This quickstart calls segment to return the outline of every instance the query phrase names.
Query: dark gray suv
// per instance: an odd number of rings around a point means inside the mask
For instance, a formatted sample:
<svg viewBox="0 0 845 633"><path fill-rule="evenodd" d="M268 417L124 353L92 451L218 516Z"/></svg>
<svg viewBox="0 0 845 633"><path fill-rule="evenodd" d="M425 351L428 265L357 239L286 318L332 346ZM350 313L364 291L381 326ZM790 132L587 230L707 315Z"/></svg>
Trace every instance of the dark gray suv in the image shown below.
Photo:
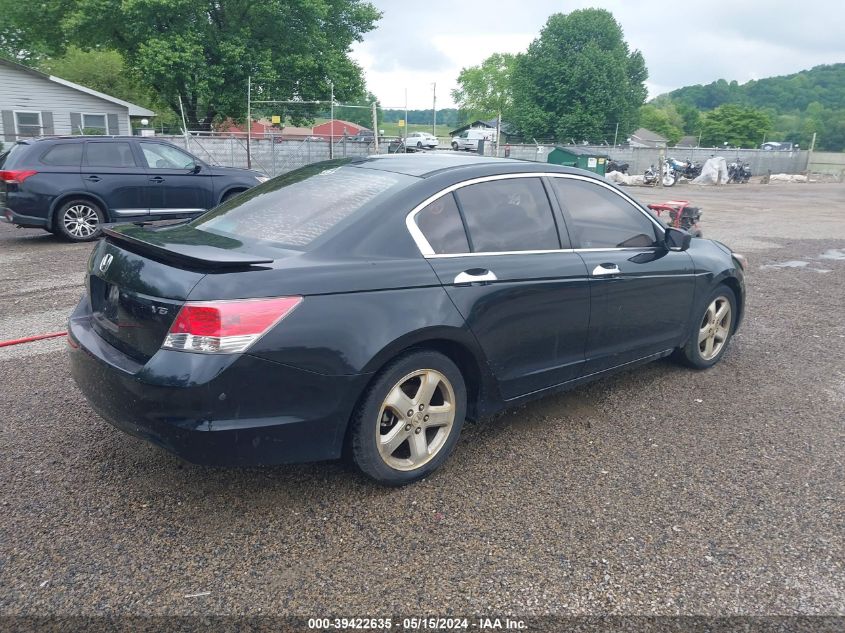
<svg viewBox="0 0 845 633"><path fill-rule="evenodd" d="M0 220L24 227L42 228L73 241L87 241L99 237L104 223L114 222L194 217L267 179L263 174L250 170L212 166L173 144L154 138L126 137L62 137L18 141L0 157Z"/></svg>

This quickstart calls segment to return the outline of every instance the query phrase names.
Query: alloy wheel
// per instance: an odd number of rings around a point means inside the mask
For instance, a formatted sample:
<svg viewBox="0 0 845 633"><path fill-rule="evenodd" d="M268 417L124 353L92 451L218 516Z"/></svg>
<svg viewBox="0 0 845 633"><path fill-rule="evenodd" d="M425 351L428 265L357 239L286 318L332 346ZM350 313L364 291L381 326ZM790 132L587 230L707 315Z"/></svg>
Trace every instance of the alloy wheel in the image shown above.
<svg viewBox="0 0 845 633"><path fill-rule="evenodd" d="M698 339L699 352L703 360L708 361L713 359L721 352L727 341L731 325L731 304L727 297L719 296L713 300L707 309L700 325Z"/></svg>
<svg viewBox="0 0 845 633"><path fill-rule="evenodd" d="M99 224L99 218L96 210L89 206L84 204L75 204L67 209L63 216L63 224L68 234L75 238L84 239L92 236L97 231Z"/></svg>
<svg viewBox="0 0 845 633"><path fill-rule="evenodd" d="M415 470L433 459L444 446L452 430L455 418L456 404L454 389L444 374L432 369L421 369L406 375L394 385L383 402L378 415L376 440L379 453L383 461L392 468L403 471Z"/></svg>

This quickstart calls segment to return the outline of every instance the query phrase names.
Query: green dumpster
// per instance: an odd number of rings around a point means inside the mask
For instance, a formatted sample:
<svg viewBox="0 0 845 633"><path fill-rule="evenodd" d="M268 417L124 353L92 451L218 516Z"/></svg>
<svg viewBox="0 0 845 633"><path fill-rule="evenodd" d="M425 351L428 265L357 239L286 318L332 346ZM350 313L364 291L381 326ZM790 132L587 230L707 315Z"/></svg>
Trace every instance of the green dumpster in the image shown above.
<svg viewBox="0 0 845 633"><path fill-rule="evenodd" d="M557 146L547 155L547 162L553 164L575 167L594 172L601 175L605 175L607 164L609 157L605 154L598 153L588 148L584 148L576 146Z"/></svg>

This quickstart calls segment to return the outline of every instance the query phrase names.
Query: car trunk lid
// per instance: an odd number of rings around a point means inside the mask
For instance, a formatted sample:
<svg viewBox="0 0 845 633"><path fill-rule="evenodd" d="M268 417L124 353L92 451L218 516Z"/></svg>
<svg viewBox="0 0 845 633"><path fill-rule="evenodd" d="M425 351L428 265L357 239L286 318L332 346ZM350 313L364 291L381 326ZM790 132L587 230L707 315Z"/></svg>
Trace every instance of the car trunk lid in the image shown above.
<svg viewBox="0 0 845 633"><path fill-rule="evenodd" d="M166 237L155 228L127 225L104 230L105 238L93 252L89 265L87 283L92 312L92 326L98 334L116 348L139 362L145 362L159 350L180 309L197 283L209 272L242 269L274 261L237 250L242 245L226 243L226 239L187 227L170 227Z"/></svg>

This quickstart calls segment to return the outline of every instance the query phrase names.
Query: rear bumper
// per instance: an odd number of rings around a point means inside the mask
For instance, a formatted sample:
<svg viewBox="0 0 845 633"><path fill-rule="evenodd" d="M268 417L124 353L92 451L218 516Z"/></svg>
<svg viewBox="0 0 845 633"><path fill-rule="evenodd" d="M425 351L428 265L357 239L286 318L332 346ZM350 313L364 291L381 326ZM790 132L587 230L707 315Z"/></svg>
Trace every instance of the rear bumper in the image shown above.
<svg viewBox="0 0 845 633"><path fill-rule="evenodd" d="M223 466L248 466L314 461L338 458L341 454L346 427L355 402L369 376L324 376L247 355L205 355L160 349L145 365L140 365L104 341L91 327L87 299L83 299L69 322L68 335L72 376L96 412L118 429L156 444L192 463Z"/></svg>
<svg viewBox="0 0 845 633"><path fill-rule="evenodd" d="M15 212L9 208L0 208L0 220L8 223L17 225L28 228L47 228L48 224L47 218L23 215Z"/></svg>

